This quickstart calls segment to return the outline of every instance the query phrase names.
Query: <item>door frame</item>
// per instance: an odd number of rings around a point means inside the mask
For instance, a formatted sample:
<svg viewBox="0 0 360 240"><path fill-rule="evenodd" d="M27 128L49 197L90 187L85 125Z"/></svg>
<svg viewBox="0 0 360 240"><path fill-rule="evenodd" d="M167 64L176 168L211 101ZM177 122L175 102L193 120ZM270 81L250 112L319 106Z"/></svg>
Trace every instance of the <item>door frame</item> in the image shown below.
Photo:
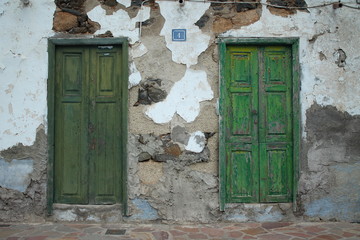
<svg viewBox="0 0 360 240"><path fill-rule="evenodd" d="M278 45L291 47L292 57L292 79L293 87L292 91L293 97L292 96L293 111L292 113L293 119L293 195L292 199L293 205L293 210L296 211L296 202L298 185L299 171L300 143L301 132L300 117L300 104L299 100L300 88L300 77L299 54L299 38L220 38L218 42L220 71L219 82L219 159L219 197L220 211L225 211L226 203L226 163L225 140L225 125L223 116L225 116L225 112L224 108L226 87L225 82L226 47L230 45L241 46L267 46L271 45L274 46Z"/></svg>
<svg viewBox="0 0 360 240"><path fill-rule="evenodd" d="M47 93L47 100L48 114L47 118L48 122L48 155L47 178L47 215L52 215L54 199L54 168L55 152L54 150L55 144L55 73L56 69L55 54L56 48L62 46L75 46L82 47L98 45L117 45L121 47L122 52L121 67L122 69L120 86L121 88L121 99L122 101L121 106L124 110L120 117L122 123L120 126L122 134L121 141L123 151L120 157L122 160L122 177L121 181L122 189L121 197L123 214L127 215L127 170L128 166L127 159L127 148L128 132L127 128L128 124L128 42L127 38L102 38L80 39L70 39L48 38L48 70Z"/></svg>

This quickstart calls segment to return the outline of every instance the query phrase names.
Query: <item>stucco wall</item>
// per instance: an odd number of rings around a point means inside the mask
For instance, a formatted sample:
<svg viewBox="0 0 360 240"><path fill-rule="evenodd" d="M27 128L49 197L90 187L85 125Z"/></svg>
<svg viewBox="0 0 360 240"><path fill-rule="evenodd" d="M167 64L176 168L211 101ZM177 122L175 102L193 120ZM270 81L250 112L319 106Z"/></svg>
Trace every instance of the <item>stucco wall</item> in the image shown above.
<svg viewBox="0 0 360 240"><path fill-rule="evenodd" d="M266 4L284 5L284 1L262 0L260 4L247 4L196 2L186 1L182 7L175 1L96 1L31 0L28 4L21 1L1 1L0 6L0 22L6 33L2 37L0 65L0 121L0 221L39 221L45 219L46 196L47 130L47 37L128 37L130 42L129 65L129 105L128 174L129 216L122 219L130 221L160 220L172 222L255 221L314 220L333 220L360 221L360 187L358 183L360 174L360 116L359 72L360 54L357 41L360 37L358 10L346 7L336 8L332 5L303 9L307 6L323 5L323 1L287 1L286 6L303 8L287 10L270 7ZM219 211L218 143L219 139L218 112L219 86L219 57L217 42L218 37L226 38L261 37L299 37L301 130L300 174L297 207L295 213L291 204L229 204L224 212ZM172 29L187 29L187 38L185 42L172 42ZM76 220L76 214L70 214L60 220ZM354 7L360 7L352 1L346 1ZM16 177L10 171L15 171L20 177Z"/></svg>

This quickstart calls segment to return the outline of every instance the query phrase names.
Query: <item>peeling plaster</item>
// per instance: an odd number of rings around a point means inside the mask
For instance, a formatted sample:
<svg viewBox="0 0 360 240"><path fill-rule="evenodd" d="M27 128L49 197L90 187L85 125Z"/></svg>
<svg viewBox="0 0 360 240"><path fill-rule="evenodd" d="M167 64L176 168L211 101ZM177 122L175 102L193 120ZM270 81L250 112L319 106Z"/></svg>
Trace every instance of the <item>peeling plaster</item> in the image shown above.
<svg viewBox="0 0 360 240"><path fill-rule="evenodd" d="M200 102L213 99L213 92L207 80L206 72L198 70L187 69L184 77L179 81L175 83L167 97L164 101L149 106L145 113L149 117L155 122L160 124L169 122L172 118L175 113L179 114L186 122L190 122L194 121L200 112Z"/></svg>
<svg viewBox="0 0 360 240"><path fill-rule="evenodd" d="M33 159L12 160L11 162L4 161L6 160L0 158L0 187L16 190L24 193L31 180L30 175L33 171Z"/></svg>
<svg viewBox="0 0 360 240"><path fill-rule="evenodd" d="M158 3L160 7L161 14L165 19L165 23L161 31L160 35L165 37L167 48L172 51L172 60L177 63L184 64L188 67L198 63L198 56L208 48L210 39L210 36L203 33L195 24L201 17L209 7L210 3L199 2L201 3L190 2L181 7L177 1L173 2L165 1L159 1ZM185 42L176 42L172 41L172 29L186 29L187 33L186 40Z"/></svg>
<svg viewBox="0 0 360 240"><path fill-rule="evenodd" d="M47 38L53 34L52 27L53 13L55 5L53 0L39 0L37 1L31 1L31 5L24 9L18 1L1 1L0 8L3 13L0 18L0 24L4 33L1 37L2 44L0 46L0 61L1 65L0 76L1 81L0 88L0 101L2 106L9 106L9 112L12 114L0 114L0 150L5 149L20 143L27 145L31 145L35 139L37 127L41 124L46 125L47 101L46 83L47 75ZM26 113L26 109L32 109L32 115ZM7 131L12 133L4 135Z"/></svg>
<svg viewBox="0 0 360 240"><path fill-rule="evenodd" d="M129 41L132 45L139 40L139 29L135 27L137 22L142 22L150 18L150 7L142 7L135 18L130 18L127 12L121 9L115 12L111 15L106 15L106 10L101 7L102 6L98 6L91 10L88 14L89 18L101 24L101 29L96 32L98 34L102 34L107 31L111 31L114 37L129 37Z"/></svg>
<svg viewBox="0 0 360 240"><path fill-rule="evenodd" d="M131 54L133 58L138 58L144 55L148 52L148 50L144 44L140 43L137 43L133 45L131 49Z"/></svg>
<svg viewBox="0 0 360 240"><path fill-rule="evenodd" d="M200 131L197 131L191 134L187 144L185 147L186 150L198 153L202 152L205 146L206 140L204 133Z"/></svg>
<svg viewBox="0 0 360 240"><path fill-rule="evenodd" d="M130 75L129 76L129 82L128 87L129 89L139 84L142 78L140 72L138 71L134 62L131 62L129 68Z"/></svg>
<svg viewBox="0 0 360 240"><path fill-rule="evenodd" d="M155 220L159 218L157 211L150 205L148 201L143 199L138 198L133 200L132 201L137 210L137 213L128 218L131 220Z"/></svg>
<svg viewBox="0 0 360 240"><path fill-rule="evenodd" d="M131 0L118 0L117 2L121 4L127 8L131 6Z"/></svg>

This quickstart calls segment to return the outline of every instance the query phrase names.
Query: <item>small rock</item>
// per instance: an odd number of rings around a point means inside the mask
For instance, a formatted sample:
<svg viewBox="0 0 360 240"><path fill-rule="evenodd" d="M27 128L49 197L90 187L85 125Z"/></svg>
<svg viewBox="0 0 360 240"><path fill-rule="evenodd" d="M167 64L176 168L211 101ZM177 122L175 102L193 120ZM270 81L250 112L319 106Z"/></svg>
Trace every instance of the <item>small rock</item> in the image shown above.
<svg viewBox="0 0 360 240"><path fill-rule="evenodd" d="M182 152L179 146L180 145L174 144L169 144L169 146L164 147L164 149L165 153L169 154L173 156L179 156Z"/></svg>
<svg viewBox="0 0 360 240"><path fill-rule="evenodd" d="M233 25L231 19L221 18L222 17L217 17L214 22L213 25L213 32L217 33L221 33L226 31L232 29Z"/></svg>
<svg viewBox="0 0 360 240"><path fill-rule="evenodd" d="M66 12L56 12L54 16L53 26L53 30L61 32L62 31L67 31L78 26L78 23L77 16L74 15Z"/></svg>
<svg viewBox="0 0 360 240"><path fill-rule="evenodd" d="M139 154L138 161L141 162L150 160L152 157L148 152L143 152Z"/></svg>
<svg viewBox="0 0 360 240"><path fill-rule="evenodd" d="M155 156L154 161L161 162L165 162L169 160L174 160L177 158L173 156L168 154L158 154L156 155Z"/></svg>

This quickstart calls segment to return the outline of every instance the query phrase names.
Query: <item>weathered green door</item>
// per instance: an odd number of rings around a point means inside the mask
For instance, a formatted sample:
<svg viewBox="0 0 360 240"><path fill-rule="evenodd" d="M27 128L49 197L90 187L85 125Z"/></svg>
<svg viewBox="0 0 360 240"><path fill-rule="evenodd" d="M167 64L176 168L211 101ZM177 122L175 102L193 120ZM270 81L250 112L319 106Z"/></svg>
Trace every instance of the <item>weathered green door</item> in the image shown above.
<svg viewBox="0 0 360 240"><path fill-rule="evenodd" d="M293 165L292 154L292 147L293 143L292 134L292 74L291 47L281 46L242 46L228 45L226 49L225 70L225 90L221 90L224 95L223 109L224 127L226 178L226 202L288 202L292 200Z"/></svg>
<svg viewBox="0 0 360 240"><path fill-rule="evenodd" d="M123 111L121 101L120 81L121 77L121 46L88 46L84 47L72 46L60 46L56 48L55 57L56 68L55 75L55 116L54 120L55 128L55 141L54 202L61 203L88 204L112 204L120 202L121 198L122 161L121 157L123 149L121 139L121 115Z"/></svg>

